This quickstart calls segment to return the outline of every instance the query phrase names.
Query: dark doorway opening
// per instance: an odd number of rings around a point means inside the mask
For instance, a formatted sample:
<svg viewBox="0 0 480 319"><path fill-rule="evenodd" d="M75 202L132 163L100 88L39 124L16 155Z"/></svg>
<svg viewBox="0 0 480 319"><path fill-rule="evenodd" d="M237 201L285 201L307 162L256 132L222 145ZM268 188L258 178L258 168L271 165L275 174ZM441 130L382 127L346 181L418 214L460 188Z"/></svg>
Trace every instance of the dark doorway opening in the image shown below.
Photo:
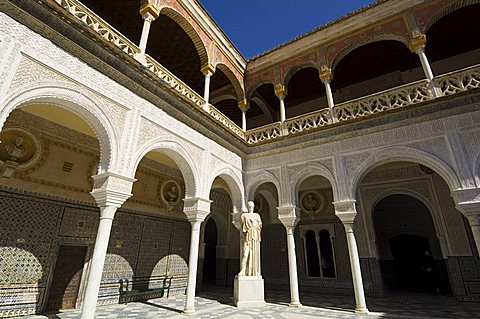
<svg viewBox="0 0 480 319"><path fill-rule="evenodd" d="M442 294L446 295L451 293L446 263L442 256L440 246L429 209L419 200L411 196L400 194L387 196L374 207L373 218L378 249L381 272L385 287L389 293L408 293L437 295Z"/></svg>
<svg viewBox="0 0 480 319"><path fill-rule="evenodd" d="M429 276L434 268L434 261L432 257L428 239L424 237L415 235L398 235L389 240L392 253L394 270L396 275L396 279L398 287L404 290L412 290L417 291L428 290L429 282Z"/></svg>
<svg viewBox="0 0 480 319"><path fill-rule="evenodd" d="M87 246L65 246L61 245L59 249L58 255L51 286L47 306L47 311L55 311L65 309L75 309L80 285L85 258L87 250Z"/></svg>
<svg viewBox="0 0 480 319"><path fill-rule="evenodd" d="M216 224L212 218L210 218L207 223L205 227L204 237L205 249L204 261L203 270L203 284L207 286L216 284L216 250L218 233Z"/></svg>

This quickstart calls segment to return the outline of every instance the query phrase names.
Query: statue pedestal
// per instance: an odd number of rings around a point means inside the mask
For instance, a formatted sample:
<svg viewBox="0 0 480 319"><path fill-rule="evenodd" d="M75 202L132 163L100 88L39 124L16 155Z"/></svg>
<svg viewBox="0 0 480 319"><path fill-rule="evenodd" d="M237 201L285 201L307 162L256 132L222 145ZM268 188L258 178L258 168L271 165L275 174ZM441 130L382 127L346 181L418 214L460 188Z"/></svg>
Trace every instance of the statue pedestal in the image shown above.
<svg viewBox="0 0 480 319"><path fill-rule="evenodd" d="M234 295L233 300L235 305L239 308L261 307L265 307L266 303L264 299L264 282L262 276L235 276L234 283Z"/></svg>

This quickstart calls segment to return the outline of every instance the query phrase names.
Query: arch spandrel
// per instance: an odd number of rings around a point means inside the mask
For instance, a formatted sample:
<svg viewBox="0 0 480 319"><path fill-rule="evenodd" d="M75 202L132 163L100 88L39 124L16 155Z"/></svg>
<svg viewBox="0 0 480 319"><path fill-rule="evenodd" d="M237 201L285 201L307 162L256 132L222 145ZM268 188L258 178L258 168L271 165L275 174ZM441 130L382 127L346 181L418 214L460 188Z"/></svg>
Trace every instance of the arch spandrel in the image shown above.
<svg viewBox="0 0 480 319"><path fill-rule="evenodd" d="M281 69L281 83L287 87L288 87L288 83L292 76L299 71L305 68L311 67L316 69L320 71L321 63L318 54L318 50L309 53L298 57L293 58L293 59L288 61L282 62Z"/></svg>
<svg viewBox="0 0 480 319"><path fill-rule="evenodd" d="M282 78L282 82L283 82L286 88L288 88L288 85L291 78L298 72L304 69L308 68L312 68L316 69L320 72L321 68L318 63L311 61L303 61L299 63L291 66L288 70L286 70L285 74Z"/></svg>
<svg viewBox="0 0 480 319"><path fill-rule="evenodd" d="M421 32L425 33L438 21L449 14L461 8L471 5L480 3L479 0L446 0L437 2L433 5L420 7L420 8L414 11L414 15L417 22L419 26Z"/></svg>
<svg viewBox="0 0 480 319"><path fill-rule="evenodd" d="M134 176L140 162L145 156L148 153L152 151L158 151L168 156L176 163L180 170L184 180L185 186L185 198L192 198L199 197L200 181L198 170L187 146L182 145L176 141L167 139L164 137L160 137L146 143L139 148L136 151L132 161L133 165L129 170L128 175L133 177Z"/></svg>
<svg viewBox="0 0 480 319"><path fill-rule="evenodd" d="M348 190L349 196L354 199L361 181L366 174L375 168L381 165L393 162L411 162L421 164L431 169L443 178L449 187L450 191L453 191L462 188L461 182L456 173L450 166L441 159L431 154L421 150L409 147L400 146L396 147L390 147L384 148L370 155L360 163L358 167L355 170L353 176L349 177Z"/></svg>
<svg viewBox="0 0 480 319"><path fill-rule="evenodd" d="M245 85L246 98L249 99L251 98L256 89L265 84L272 84L274 87L277 82L275 78L275 73L273 68L270 69L256 74L248 75L246 76Z"/></svg>
<svg viewBox="0 0 480 319"><path fill-rule="evenodd" d="M405 45L405 46L409 51L409 41L408 36L404 35L382 33L380 34L373 35L367 38L362 38L351 44L345 47L334 54L329 56L327 55L328 62L332 70L334 70L341 60L349 54L359 48L363 46L374 42L387 41L396 41L401 43Z"/></svg>
<svg viewBox="0 0 480 319"><path fill-rule="evenodd" d="M70 88L66 88L66 83L47 84L45 83L38 83L33 85L23 86L8 95L0 104L5 106L0 110L0 127L3 127L9 115L13 110L29 104L45 104L63 108L74 113L83 119L90 127L94 132L99 141L100 149L100 160L98 172L100 174L114 169L117 165L118 158L119 138L115 132L114 125L100 107L98 101L95 101L93 97L88 97L84 93Z"/></svg>

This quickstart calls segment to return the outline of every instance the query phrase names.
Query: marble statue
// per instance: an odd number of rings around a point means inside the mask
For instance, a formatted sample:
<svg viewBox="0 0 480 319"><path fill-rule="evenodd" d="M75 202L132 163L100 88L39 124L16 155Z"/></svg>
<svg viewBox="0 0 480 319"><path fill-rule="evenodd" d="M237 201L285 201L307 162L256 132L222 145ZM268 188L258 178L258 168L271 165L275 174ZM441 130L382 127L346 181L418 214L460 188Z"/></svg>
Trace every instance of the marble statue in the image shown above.
<svg viewBox="0 0 480 319"><path fill-rule="evenodd" d="M238 276L261 276L260 265L260 247L262 223L260 215L254 212L254 204L252 200L247 203L247 212L242 213L241 218L242 234L241 239L242 245L241 268Z"/></svg>

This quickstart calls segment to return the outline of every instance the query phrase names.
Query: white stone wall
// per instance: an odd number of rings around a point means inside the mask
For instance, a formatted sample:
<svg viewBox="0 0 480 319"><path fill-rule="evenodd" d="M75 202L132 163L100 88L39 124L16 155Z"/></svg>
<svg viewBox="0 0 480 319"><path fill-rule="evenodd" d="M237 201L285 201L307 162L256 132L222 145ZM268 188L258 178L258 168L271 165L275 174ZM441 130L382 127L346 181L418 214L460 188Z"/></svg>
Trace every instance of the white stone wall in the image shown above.
<svg viewBox="0 0 480 319"><path fill-rule="evenodd" d="M66 108L80 116L92 127L100 142L101 156L99 173L111 172L130 177L134 176L138 163L148 151L158 150L170 156L180 168L186 182L186 197L194 197L207 198L213 181L216 176L223 176L235 197L236 202L235 209L242 209L243 189L241 173L242 165L241 157L201 134L186 124L174 119L161 109L162 105L155 105L140 97L82 61L66 52L33 31L4 14L0 12L0 106L0 127L4 124L11 111L23 105L38 103L50 104Z"/></svg>

